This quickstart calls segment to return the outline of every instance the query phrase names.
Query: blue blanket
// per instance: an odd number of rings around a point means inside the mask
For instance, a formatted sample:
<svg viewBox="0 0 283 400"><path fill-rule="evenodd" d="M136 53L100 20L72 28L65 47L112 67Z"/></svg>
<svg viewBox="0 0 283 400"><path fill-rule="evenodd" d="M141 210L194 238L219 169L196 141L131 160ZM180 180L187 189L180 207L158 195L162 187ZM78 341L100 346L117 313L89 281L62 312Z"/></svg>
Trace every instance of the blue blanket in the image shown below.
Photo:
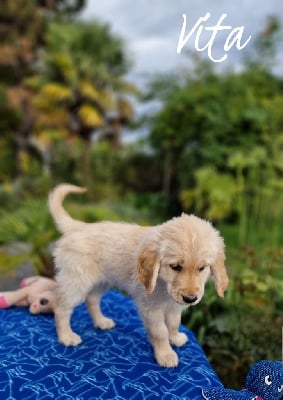
<svg viewBox="0 0 283 400"><path fill-rule="evenodd" d="M181 330L188 334L190 341L182 348L176 349L180 360L178 368L168 369L158 366L154 359L152 350L132 299L126 297L115 291L108 291L102 299L102 308L105 314L116 321L116 327L108 331L95 329L84 305L76 307L72 319L72 328L82 336L83 343L76 347L65 347L57 342L53 315L31 315L27 308L21 307L0 310L0 400L52 399L59 400L72 399L81 400L116 399L166 399L175 400L179 399L198 400L202 399L201 388L213 386L222 387L220 382L193 334L181 326Z"/></svg>

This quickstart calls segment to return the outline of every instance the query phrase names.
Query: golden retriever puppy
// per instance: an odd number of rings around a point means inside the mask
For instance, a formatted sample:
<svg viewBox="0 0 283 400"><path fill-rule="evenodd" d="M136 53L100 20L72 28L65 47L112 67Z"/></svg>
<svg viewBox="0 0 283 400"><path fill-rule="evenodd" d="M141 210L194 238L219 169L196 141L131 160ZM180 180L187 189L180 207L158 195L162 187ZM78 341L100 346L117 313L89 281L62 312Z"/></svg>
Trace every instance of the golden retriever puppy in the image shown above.
<svg viewBox="0 0 283 400"><path fill-rule="evenodd" d="M133 224L108 222L86 223L72 219L62 206L63 198L69 193L83 193L85 189L64 183L56 187L49 197L49 208L59 230L63 235L57 242L54 253L57 272L56 279L58 284L55 317L58 340L66 346L74 346L81 343L81 338L70 328L70 317L75 306L85 301L96 328L109 329L115 326L114 320L104 316L100 309L100 300L105 290L111 287L117 287L134 297L154 351L155 357L159 365L166 367L177 367L179 358L170 345L183 346L189 338L178 330L183 308L198 304L203 297L205 284L208 278L212 274L218 295L223 297L228 284L228 279L224 263L224 241L210 223L192 215L183 214L160 225L151 227L144 227Z"/></svg>

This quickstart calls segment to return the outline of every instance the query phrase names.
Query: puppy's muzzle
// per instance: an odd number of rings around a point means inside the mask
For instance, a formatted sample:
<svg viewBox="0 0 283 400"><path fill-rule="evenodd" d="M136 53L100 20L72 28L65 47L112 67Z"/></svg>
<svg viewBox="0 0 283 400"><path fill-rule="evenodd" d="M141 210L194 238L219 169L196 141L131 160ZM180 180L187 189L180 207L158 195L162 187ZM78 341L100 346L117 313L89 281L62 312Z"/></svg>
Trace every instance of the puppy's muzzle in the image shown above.
<svg viewBox="0 0 283 400"><path fill-rule="evenodd" d="M197 301L198 297L195 295L187 295L189 296L182 295L182 298L185 303L190 304L191 304Z"/></svg>

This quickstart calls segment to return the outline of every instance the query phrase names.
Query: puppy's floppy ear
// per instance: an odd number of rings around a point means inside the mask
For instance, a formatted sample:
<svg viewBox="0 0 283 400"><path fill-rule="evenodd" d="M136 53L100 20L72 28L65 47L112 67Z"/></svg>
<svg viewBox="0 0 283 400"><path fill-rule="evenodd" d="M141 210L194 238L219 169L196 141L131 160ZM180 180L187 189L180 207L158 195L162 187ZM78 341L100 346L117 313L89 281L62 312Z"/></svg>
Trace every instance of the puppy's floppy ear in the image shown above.
<svg viewBox="0 0 283 400"><path fill-rule="evenodd" d="M219 297L224 297L224 293L228 286L229 280L226 269L225 264L225 256L223 251L219 252L215 261L211 267L211 271L213 279L214 279L215 283L216 290Z"/></svg>
<svg viewBox="0 0 283 400"><path fill-rule="evenodd" d="M147 241L142 247L138 257L137 264L137 269L138 277L141 283L145 286L147 294L151 294L155 288L158 274L160 267L160 262L158 249L156 241Z"/></svg>

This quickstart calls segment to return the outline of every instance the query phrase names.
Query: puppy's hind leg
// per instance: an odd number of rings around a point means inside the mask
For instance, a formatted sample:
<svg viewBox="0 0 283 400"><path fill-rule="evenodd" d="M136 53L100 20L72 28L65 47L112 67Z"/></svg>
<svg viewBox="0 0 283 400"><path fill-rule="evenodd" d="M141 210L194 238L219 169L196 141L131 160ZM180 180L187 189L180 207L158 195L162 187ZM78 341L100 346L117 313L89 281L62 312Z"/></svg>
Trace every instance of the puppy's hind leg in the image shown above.
<svg viewBox="0 0 283 400"><path fill-rule="evenodd" d="M104 286L100 285L101 286L95 286L88 295L86 301L87 306L90 314L94 322L94 326L103 330L110 329L114 327L115 327L115 322L110 318L105 317L101 312L100 303L101 298L104 292L107 288L108 287Z"/></svg>
<svg viewBox="0 0 283 400"><path fill-rule="evenodd" d="M59 271L56 277L58 285L55 291L56 298L54 310L57 333L59 342L67 346L75 346L81 343L81 337L72 331L70 323L72 313L75 307L84 301L88 292L91 287L91 282L89 278L84 276L79 278L72 274L72 270L70 267L66 274L63 270Z"/></svg>
<svg viewBox="0 0 283 400"><path fill-rule="evenodd" d="M85 256L69 249L65 250L59 241L54 253L57 270L56 281L58 285L54 292L56 297L54 310L57 333L59 342L67 346L75 346L81 343L81 337L74 333L71 328L70 321L73 310L76 306L85 301L87 295L93 286L92 275L88 273L92 265L92 261L88 255Z"/></svg>
<svg viewBox="0 0 283 400"><path fill-rule="evenodd" d="M72 309L63 309L60 307L56 307L55 312L55 317L58 340L58 341L66 346L75 346L81 343L82 342L81 337L74 332L72 330L70 324L70 320L72 312Z"/></svg>

